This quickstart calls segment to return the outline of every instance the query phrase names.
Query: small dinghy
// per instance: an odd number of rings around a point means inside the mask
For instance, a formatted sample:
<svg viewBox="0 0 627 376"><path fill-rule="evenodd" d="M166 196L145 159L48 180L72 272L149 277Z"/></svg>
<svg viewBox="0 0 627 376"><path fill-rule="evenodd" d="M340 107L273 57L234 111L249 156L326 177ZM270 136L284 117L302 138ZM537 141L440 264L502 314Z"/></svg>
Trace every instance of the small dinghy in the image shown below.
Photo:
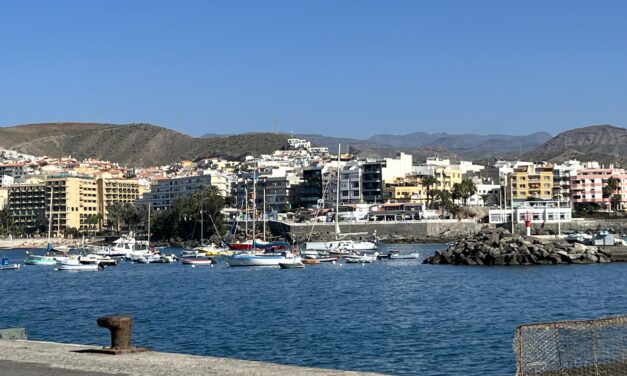
<svg viewBox="0 0 627 376"><path fill-rule="evenodd" d="M18 263L9 263L9 262L8 258L4 257L1 259L0 260L0 270L15 270L20 269L20 266L22 266Z"/></svg>

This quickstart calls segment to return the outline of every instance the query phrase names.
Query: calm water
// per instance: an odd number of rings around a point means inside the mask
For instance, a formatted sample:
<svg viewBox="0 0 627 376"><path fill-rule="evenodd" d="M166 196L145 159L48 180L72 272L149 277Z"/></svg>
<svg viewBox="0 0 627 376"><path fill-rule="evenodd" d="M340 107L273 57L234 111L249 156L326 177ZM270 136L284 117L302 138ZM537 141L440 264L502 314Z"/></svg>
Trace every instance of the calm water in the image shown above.
<svg viewBox="0 0 627 376"><path fill-rule="evenodd" d="M318 265L299 270L284 270L272 268L229 268L222 263L214 267L190 267L177 264L155 264L147 265L123 263L100 272L60 272L44 266L25 266L21 271L0 271L0 327L26 327L30 339L109 345L109 332L96 326L96 317L109 314L131 314L135 316L134 343L162 351L231 357L300 365L418 375L513 375L515 363L512 348L513 331L519 323L564 319L591 318L625 313L627 306L627 264L517 267L466 267L422 265L415 261L384 261L369 265ZM419 250L425 258L442 245L401 245L389 247L409 251ZM4 251L5 255L16 261L23 259L23 251Z"/></svg>

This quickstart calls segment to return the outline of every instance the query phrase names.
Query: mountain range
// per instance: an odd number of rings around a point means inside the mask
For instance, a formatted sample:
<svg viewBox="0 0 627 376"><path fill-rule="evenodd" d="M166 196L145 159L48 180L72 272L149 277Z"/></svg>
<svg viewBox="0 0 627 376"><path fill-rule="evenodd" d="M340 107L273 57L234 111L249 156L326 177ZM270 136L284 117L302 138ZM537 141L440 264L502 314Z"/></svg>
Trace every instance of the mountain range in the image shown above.
<svg viewBox="0 0 627 376"><path fill-rule="evenodd" d="M213 134L200 137L194 137L161 127L144 123L134 124L68 123L31 124L0 128L0 147L40 156L45 155L56 157L71 155L79 159L92 158L107 160L129 166L165 165L185 159L195 159L208 156L221 156L231 159L237 159L249 154L267 154L287 146L288 134L260 133L248 133L236 135ZM485 160L491 158L523 159L538 161L560 161L573 158L585 161L594 159L604 163L624 163L623 156L627 154L627 129L608 125L598 125L569 130L552 137L546 132L533 133L526 136L458 134L415 132L405 135L380 134L364 139L331 137L317 134L299 134L294 136L308 139L315 145L328 147L333 154L340 142L344 151L348 151L361 157L383 157L394 156L398 151L412 154L418 162L430 156L436 156L453 159Z"/></svg>

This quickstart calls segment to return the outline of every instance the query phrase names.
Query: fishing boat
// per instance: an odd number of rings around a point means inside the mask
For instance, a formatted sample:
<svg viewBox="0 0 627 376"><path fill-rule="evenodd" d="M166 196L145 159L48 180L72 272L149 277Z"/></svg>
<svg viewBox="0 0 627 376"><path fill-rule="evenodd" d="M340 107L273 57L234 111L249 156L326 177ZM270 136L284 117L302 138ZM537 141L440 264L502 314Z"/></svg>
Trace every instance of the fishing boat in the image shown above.
<svg viewBox="0 0 627 376"><path fill-rule="evenodd" d="M15 270L20 269L20 266L22 266L18 263L9 263L9 262L8 258L4 257L0 259L0 270Z"/></svg>
<svg viewBox="0 0 627 376"><path fill-rule="evenodd" d="M181 258L180 262L184 265L210 265L217 264L217 260L208 257L204 257L202 258Z"/></svg>
<svg viewBox="0 0 627 376"><path fill-rule="evenodd" d="M93 254L85 254L87 255L82 255L78 258L83 262L88 263L97 263L103 265L109 266L113 266L117 265L118 260L114 258L108 257L110 256L105 256Z"/></svg>

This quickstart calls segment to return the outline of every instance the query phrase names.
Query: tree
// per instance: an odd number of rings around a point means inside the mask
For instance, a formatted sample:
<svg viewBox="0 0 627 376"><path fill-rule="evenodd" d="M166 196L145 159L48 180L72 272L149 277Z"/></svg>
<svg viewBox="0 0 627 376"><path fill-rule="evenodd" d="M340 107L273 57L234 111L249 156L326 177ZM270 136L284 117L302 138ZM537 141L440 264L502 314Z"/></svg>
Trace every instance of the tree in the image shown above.
<svg viewBox="0 0 627 376"><path fill-rule="evenodd" d="M617 191L620 182L617 178L611 177L609 177L606 184L602 189L602 193L604 198L609 198L610 210L612 209L613 204L615 200L613 198L614 193ZM617 212L616 208L614 212ZM618 202L620 205L620 200Z"/></svg>
<svg viewBox="0 0 627 376"><path fill-rule="evenodd" d="M88 226L88 231L93 231L94 235L95 235L97 227L97 226L100 222L102 218L102 214L91 214L93 215L88 215L85 221L85 222Z"/></svg>
<svg viewBox="0 0 627 376"><path fill-rule="evenodd" d="M427 206L429 209L431 202L432 204L432 198L434 195L434 191L430 188L436 184L437 184L437 180L434 176L430 175L425 175L420 178L421 182L421 184L425 189L426 187L427 201Z"/></svg>
<svg viewBox="0 0 627 376"><path fill-rule="evenodd" d="M441 216L444 217L445 210L452 205L452 196L451 192L444 190L439 190L437 191L436 191L434 196L438 201L438 206L441 212Z"/></svg>
<svg viewBox="0 0 627 376"><path fill-rule="evenodd" d="M12 212L7 208L0 210L0 233L5 234L6 234L10 233L10 229L13 224Z"/></svg>
<svg viewBox="0 0 627 376"><path fill-rule="evenodd" d="M451 202L451 203L447 208L448 211L454 219L456 216L459 220L459 215L462 211L462 209L460 206L455 204Z"/></svg>
<svg viewBox="0 0 627 376"><path fill-rule="evenodd" d="M620 194L614 194L611 199L611 205L614 209L614 212L617 217L618 215L618 211L622 201L622 195Z"/></svg>
<svg viewBox="0 0 627 376"><path fill-rule="evenodd" d="M121 230L121 225L124 218L124 205L120 202L113 202L107 206L107 221L109 227L115 227L117 234L119 234Z"/></svg>
<svg viewBox="0 0 627 376"><path fill-rule="evenodd" d="M465 179L460 183L455 183L452 189L453 199L461 199L463 204L464 210L467 214L467 202L469 198L477 192L477 188L475 183L469 179Z"/></svg>

